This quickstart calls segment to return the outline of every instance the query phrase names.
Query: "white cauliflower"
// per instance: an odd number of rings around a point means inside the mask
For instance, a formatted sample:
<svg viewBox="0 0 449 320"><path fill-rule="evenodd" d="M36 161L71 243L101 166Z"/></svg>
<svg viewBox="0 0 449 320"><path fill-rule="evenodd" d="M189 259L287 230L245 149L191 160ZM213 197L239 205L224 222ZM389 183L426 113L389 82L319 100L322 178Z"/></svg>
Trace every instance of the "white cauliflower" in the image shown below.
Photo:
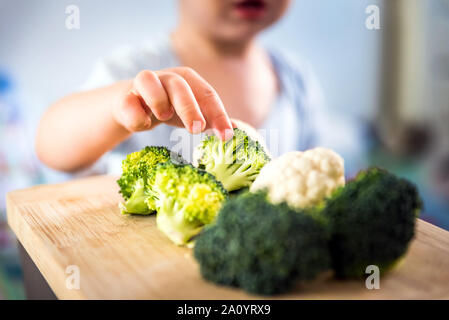
<svg viewBox="0 0 449 320"><path fill-rule="evenodd" d="M332 150L323 148L316 148L302 152L296 151L287 153L273 160L263 167L259 175L253 183L250 188L252 192L263 189L267 190L269 200L273 203L287 202L291 206L295 208L304 208L320 204L325 198L330 196L334 190L345 184L344 173L344 159Z"/></svg>

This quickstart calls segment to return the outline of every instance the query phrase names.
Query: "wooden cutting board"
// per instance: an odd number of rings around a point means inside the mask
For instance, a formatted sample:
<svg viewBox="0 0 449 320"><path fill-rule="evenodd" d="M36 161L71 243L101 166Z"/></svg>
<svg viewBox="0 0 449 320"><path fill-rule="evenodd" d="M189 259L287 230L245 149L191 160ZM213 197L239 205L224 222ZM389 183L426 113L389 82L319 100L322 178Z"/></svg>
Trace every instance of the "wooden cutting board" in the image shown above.
<svg viewBox="0 0 449 320"><path fill-rule="evenodd" d="M260 297L248 295L240 290L217 286L202 279L190 249L175 246L156 228L154 216L124 216L120 214L117 205L121 199L115 182L116 178L108 176L98 176L55 185L45 185L12 192L7 195L7 211L9 225L57 296L62 299L251 299ZM399 267L390 273L380 278L380 290L367 290L364 281L337 281L329 274L311 283L300 285L289 293L275 298L301 299L449 299L449 232L419 220L417 226L417 234L406 257ZM67 268L72 265L77 266L80 274L80 289L67 289L65 280L73 274L73 269Z"/></svg>

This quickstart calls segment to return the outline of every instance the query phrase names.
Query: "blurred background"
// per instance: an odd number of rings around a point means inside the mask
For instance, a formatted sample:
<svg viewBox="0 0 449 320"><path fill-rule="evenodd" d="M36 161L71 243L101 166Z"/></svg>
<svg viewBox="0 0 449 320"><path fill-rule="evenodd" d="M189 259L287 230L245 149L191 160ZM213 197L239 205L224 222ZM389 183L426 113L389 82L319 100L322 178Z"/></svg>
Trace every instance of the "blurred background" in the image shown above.
<svg viewBox="0 0 449 320"><path fill-rule="evenodd" d="M425 209L420 217L449 231L449 0L343 0L293 0L293 4L287 16L260 38L262 42L288 50L293 55L310 62L317 74L325 93L327 103L333 111L362 127L361 146L353 146L358 150L364 150L363 154L344 150L349 172L354 172L369 165L380 165L416 183L424 199ZM176 22L176 1L138 0L129 1L119 0L0 0L0 299L24 299L21 271L15 240L6 223L5 195L8 191L37 184L59 181L66 177L42 168L34 155L33 141L35 128L41 114L51 102L79 88L86 79L95 61L119 46L132 45L155 40L169 32ZM80 30L68 30L65 25L66 7L73 4L80 8ZM370 4L380 8L380 29L369 30L365 23L369 14L365 11Z"/></svg>

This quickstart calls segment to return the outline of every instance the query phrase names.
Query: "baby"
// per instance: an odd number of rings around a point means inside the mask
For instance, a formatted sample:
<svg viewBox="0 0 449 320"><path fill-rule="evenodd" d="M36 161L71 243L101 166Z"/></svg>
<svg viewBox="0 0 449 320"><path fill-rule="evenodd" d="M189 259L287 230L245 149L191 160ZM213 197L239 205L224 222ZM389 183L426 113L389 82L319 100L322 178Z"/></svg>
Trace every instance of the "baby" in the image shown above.
<svg viewBox="0 0 449 320"><path fill-rule="evenodd" d="M124 154L135 151L147 145L164 145L170 147L173 127L183 127L193 135L212 128L216 135L225 140L232 136L233 118L239 119L257 128L276 133L268 147L274 156L287 151L305 149L313 146L317 134L315 124L322 105L322 95L316 80L308 68L293 64L285 55L274 49L262 47L256 40L256 35L283 17L290 4L291 0L178 0L179 20L176 28L165 40L149 45L120 50L98 62L82 91L71 94L54 103L41 119L36 138L36 149L40 160L53 169L69 172L75 172L91 167L112 150Z"/></svg>

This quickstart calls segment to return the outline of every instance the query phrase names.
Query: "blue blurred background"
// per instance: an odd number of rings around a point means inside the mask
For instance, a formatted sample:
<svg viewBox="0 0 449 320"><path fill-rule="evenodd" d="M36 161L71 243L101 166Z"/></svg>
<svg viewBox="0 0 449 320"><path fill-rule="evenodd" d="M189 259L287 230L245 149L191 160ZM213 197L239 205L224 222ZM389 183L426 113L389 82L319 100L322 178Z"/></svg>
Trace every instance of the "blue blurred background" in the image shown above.
<svg viewBox="0 0 449 320"><path fill-rule="evenodd" d="M323 87L327 102L334 112L357 122L365 131L362 141L365 152L362 158L348 159L360 167L374 164L383 166L417 183L424 198L425 208L422 218L449 230L449 40L449 0L443 0L343 0L294 0L288 15L260 38L263 42L286 49L293 54L310 62L315 70ZM0 298L20 299L24 297L20 270L14 239L6 225L4 197L7 191L40 183L54 182L64 177L44 171L34 155L33 137L38 119L51 102L75 90L85 81L95 61L119 46L137 44L159 38L170 31L176 22L176 1L138 0L129 1L119 0L0 0ZM76 4L80 8L81 29L69 30L65 28L66 5ZM366 9L370 4L380 7L381 30L369 30L365 27Z"/></svg>

